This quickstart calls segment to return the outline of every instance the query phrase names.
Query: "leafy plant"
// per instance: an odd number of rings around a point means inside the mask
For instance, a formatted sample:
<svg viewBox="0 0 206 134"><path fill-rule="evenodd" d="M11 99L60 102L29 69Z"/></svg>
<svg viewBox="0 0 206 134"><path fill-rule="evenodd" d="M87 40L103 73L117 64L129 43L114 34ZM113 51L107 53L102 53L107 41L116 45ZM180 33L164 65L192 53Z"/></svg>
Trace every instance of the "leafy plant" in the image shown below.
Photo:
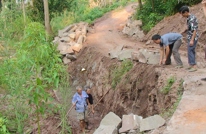
<svg viewBox="0 0 206 134"><path fill-rule="evenodd" d="M9 134L9 132L7 128L7 119L6 119L2 117L0 117L0 134Z"/></svg>
<svg viewBox="0 0 206 134"><path fill-rule="evenodd" d="M133 64L131 60L124 60L121 64L121 66L116 67L112 72L112 87L115 89L117 85L121 80L123 75L129 71L131 68L132 70Z"/></svg>
<svg viewBox="0 0 206 134"><path fill-rule="evenodd" d="M70 134L71 132L70 125L69 127L68 121L69 123L67 116L68 109L71 107L71 103L68 103L68 98L69 100L72 96L72 93L69 87L70 87L69 84L69 76L63 75L62 75L60 83L59 92L59 93L61 97L62 98L60 103L59 106L59 110L61 121L61 126L62 130L61 128L60 134L66 134L64 133Z"/></svg>
<svg viewBox="0 0 206 134"><path fill-rule="evenodd" d="M171 89L171 88L175 81L175 78L174 77L170 77L167 81L167 84L162 88L161 92L165 94L168 94Z"/></svg>
<svg viewBox="0 0 206 134"><path fill-rule="evenodd" d="M183 85L184 80L182 79L181 78L180 83L178 89L177 88L178 92L177 93L178 97L175 103L168 109L167 110L163 110L163 113L162 111L161 116L163 116L165 118L171 117L173 115L177 108L181 99L182 99L182 95L184 90Z"/></svg>
<svg viewBox="0 0 206 134"><path fill-rule="evenodd" d="M12 101L12 106L14 107L15 119L17 124L18 130L17 128L18 133L23 133L25 125L25 121L27 120L29 115L32 113L36 116L36 121L38 124L39 134L40 132L40 115L43 115L48 107L47 104L48 100L52 101L47 89L52 88L58 88L60 79L60 75L67 75L64 71L61 59L59 54L56 49L54 45L46 41L46 34L43 25L39 23L33 22L27 25L24 32L23 41L19 42L16 48L15 58L9 58L4 60L1 66L0 70L1 74L0 84L6 85L3 87L7 89L14 99L15 97L15 101Z"/></svg>

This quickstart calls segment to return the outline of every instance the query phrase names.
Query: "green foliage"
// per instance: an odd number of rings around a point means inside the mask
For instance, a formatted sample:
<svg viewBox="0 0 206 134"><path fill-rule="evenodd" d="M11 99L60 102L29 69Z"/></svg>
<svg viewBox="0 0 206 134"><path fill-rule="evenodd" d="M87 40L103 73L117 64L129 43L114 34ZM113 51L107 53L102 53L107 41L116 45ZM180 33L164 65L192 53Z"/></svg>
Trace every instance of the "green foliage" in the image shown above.
<svg viewBox="0 0 206 134"><path fill-rule="evenodd" d="M182 78L180 81L180 83L178 89L177 88L178 92L177 93L178 97L176 101L169 109L165 110L163 110L163 112L161 114L162 117L167 118L171 117L173 115L177 108L182 97L183 91L184 90L183 86L183 82L184 82Z"/></svg>
<svg viewBox="0 0 206 134"><path fill-rule="evenodd" d="M117 85L121 80L123 75L127 73L131 68L132 70L133 65L132 61L128 60L124 60L121 64L121 66L116 67L112 72L112 87L115 89Z"/></svg>
<svg viewBox="0 0 206 134"><path fill-rule="evenodd" d="M168 1L162 0L145 0L145 2L143 5L142 9L137 9L137 14L136 12L135 18L138 19L142 20L143 24L143 25L142 29L146 32L151 31L149 30L153 27L166 16L172 15L173 14L177 12L178 12L179 8L184 5L191 5L196 4L202 1L200 0L172 0Z"/></svg>
<svg viewBox="0 0 206 134"><path fill-rule="evenodd" d="M88 0L76 0L71 3L71 8L68 10L67 10L60 14L55 14L55 16L56 17L52 18L51 23L53 30L56 31L63 28L64 27L72 23L74 23L82 21L88 22L90 24L94 22L94 20L104 15L105 13L117 8L118 7L126 5L129 1L130 2L134 0L122 0L114 2L110 5L108 5L101 7L100 6L94 7L89 7L89 3Z"/></svg>
<svg viewBox="0 0 206 134"><path fill-rule="evenodd" d="M43 23L44 21L44 7L43 0L34 0L33 2L33 6L28 6L27 9L27 14L32 20L33 21L39 22ZM61 1L57 0L48 0L49 4L50 18L51 20L57 13L58 15L66 10L71 10L73 0L65 0Z"/></svg>
<svg viewBox="0 0 206 134"><path fill-rule="evenodd" d="M9 134L7 127L7 119L6 119L2 117L0 117L0 134Z"/></svg>
<svg viewBox="0 0 206 134"><path fill-rule="evenodd" d="M161 92L165 94L168 94L171 89L171 88L175 81L175 78L174 77L170 77L167 81L167 84L162 88Z"/></svg>
<svg viewBox="0 0 206 134"><path fill-rule="evenodd" d="M71 103L68 103L68 98L69 100L72 96L72 92L69 91L71 91L69 87L70 87L69 84L69 76L63 75L63 73L61 79L60 83L59 92L62 99L60 100L62 100L59 106L59 110L61 121L61 128L62 128L59 134L71 134L71 133L70 125L68 123L68 119L66 114L67 114L69 108L71 107ZM68 82L65 82L66 81Z"/></svg>
<svg viewBox="0 0 206 134"><path fill-rule="evenodd" d="M51 98L46 89L58 87L60 79L60 74L64 74L65 69L63 69L62 62L59 54L57 51L55 46L46 41L46 36L44 28L42 24L36 22L32 22L25 27L24 33L23 40L16 44L16 52L13 58L9 58L3 61L0 70L0 85L7 89L15 100L11 103L14 108L15 118L18 127L17 132L22 134L25 126L25 121L27 120L30 113L35 112L36 117L36 121L39 123L40 118L40 114L44 114L46 110L47 106L47 101L50 100L51 102ZM40 132L40 125L39 130Z"/></svg>
<svg viewBox="0 0 206 134"><path fill-rule="evenodd" d="M1 37L0 40L11 40L11 39L16 41L20 40L23 35L23 31L25 24L24 26L24 21L23 17L22 12L19 8L18 5L14 4L14 2L12 2L6 1L8 2L3 2L5 3L1 10L0 15L0 29L1 29L0 33ZM25 20L28 21L29 21L29 19ZM11 8L8 8L9 7Z"/></svg>

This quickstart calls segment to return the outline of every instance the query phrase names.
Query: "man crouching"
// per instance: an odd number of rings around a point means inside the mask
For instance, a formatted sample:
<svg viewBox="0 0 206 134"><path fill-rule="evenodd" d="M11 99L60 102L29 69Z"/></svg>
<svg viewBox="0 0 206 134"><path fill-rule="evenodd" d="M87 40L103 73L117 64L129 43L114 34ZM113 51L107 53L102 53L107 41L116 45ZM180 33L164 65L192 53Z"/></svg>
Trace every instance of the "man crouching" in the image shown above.
<svg viewBox="0 0 206 134"><path fill-rule="evenodd" d="M169 33L165 34L161 36L157 34L153 36L152 35L152 39L155 43L160 45L160 60L159 64L162 65L160 64L170 65L171 63L171 55L173 54L175 60L177 64L176 68L182 68L183 66L183 64L181 60L179 52L178 52L180 47L182 43L182 35L178 33Z"/></svg>
<svg viewBox="0 0 206 134"><path fill-rule="evenodd" d="M83 133L85 133L85 127L86 123L85 123L87 120L86 115L87 115L86 111L87 113L87 100L88 96L86 92L84 91L82 91L82 87L81 86L77 86L76 89L77 92L74 95L72 101L72 103L75 107L76 105L75 109L77 113L77 118L80 122L80 126Z"/></svg>

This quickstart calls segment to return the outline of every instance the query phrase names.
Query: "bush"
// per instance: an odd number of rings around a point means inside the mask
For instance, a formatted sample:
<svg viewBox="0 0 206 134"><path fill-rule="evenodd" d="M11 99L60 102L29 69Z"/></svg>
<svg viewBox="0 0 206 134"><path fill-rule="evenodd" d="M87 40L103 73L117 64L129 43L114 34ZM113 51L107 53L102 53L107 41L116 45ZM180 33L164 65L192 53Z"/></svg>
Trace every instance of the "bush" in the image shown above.
<svg viewBox="0 0 206 134"><path fill-rule="evenodd" d="M44 27L41 23L33 22L28 24L25 29L23 38L16 47L16 52L13 58L9 58L4 60L1 65L0 72L0 86L4 86L15 100L11 104L14 109L15 118L18 128L17 132L22 134L25 126L25 122L28 118L29 113L35 112L36 118L37 123L39 123L39 118L40 114L44 114L48 108L48 100L51 100L51 96L49 95L47 90L51 88L55 89L55 88L59 86L59 82L62 74L67 75L65 70L62 64L62 61L59 53L54 45L46 41L46 35Z"/></svg>
<svg viewBox="0 0 206 134"><path fill-rule="evenodd" d="M167 84L162 88L161 92L165 94L168 94L171 89L171 88L175 81L175 78L174 77L170 77L167 81Z"/></svg>
<svg viewBox="0 0 206 134"><path fill-rule="evenodd" d="M202 1L200 0L192 0L194 1L188 0L172 0L168 1L162 0L153 0L154 2L154 6L151 0L146 0L144 4L143 5L142 9L138 8L137 11L136 15L135 13L135 18L139 20L142 20L143 24L143 27L142 27L145 32L149 32L151 29L153 27L166 16L172 15L173 14L177 12L178 12L179 8L184 5L188 5L190 6L198 3Z"/></svg>

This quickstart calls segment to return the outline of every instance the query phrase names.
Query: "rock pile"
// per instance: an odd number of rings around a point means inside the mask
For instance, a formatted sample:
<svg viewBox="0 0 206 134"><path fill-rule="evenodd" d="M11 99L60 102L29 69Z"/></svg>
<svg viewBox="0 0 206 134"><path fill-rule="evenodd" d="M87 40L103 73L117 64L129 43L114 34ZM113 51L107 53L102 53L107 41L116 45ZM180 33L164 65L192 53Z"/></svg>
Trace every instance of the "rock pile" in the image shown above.
<svg viewBox="0 0 206 134"><path fill-rule="evenodd" d="M120 117L119 117L115 114L112 112L111 112L107 114L102 120L99 127L96 130L93 134L118 134L118 129L120 126L121 121Z"/></svg>
<svg viewBox="0 0 206 134"><path fill-rule="evenodd" d="M158 51L151 50L145 49L139 49L138 51L133 49L128 49L124 48L124 45L120 45L116 47L113 50L108 53L111 59L115 59L116 58L120 61L124 60L125 59L131 59L138 62L150 64L157 64L159 63L160 55Z"/></svg>
<svg viewBox="0 0 206 134"><path fill-rule="evenodd" d="M165 124L165 120L160 116L158 115L151 116L144 119L140 116L132 114L128 115L123 115L122 120L115 114L112 112L111 112L105 116L102 120L100 124L99 129L98 127L94 133L95 134L133 134L137 134L137 133L146 131L155 129L160 127L164 125ZM121 124L122 121L122 126ZM121 129L120 127L121 125Z"/></svg>
<svg viewBox="0 0 206 134"><path fill-rule="evenodd" d="M57 49L59 50L61 55L63 55L63 60L64 64L68 64L70 62L74 60L76 60L76 53L79 53L83 46L82 46L85 41L86 41L86 37L88 29L88 23L81 22L79 23L70 25L63 29L58 31L58 36L54 38L53 43L57 45Z"/></svg>
<svg viewBox="0 0 206 134"><path fill-rule="evenodd" d="M128 35L128 36L138 40L142 40L145 35L143 31L141 30L142 22L139 20L133 20L132 17L130 17L127 22L123 29L123 34Z"/></svg>

